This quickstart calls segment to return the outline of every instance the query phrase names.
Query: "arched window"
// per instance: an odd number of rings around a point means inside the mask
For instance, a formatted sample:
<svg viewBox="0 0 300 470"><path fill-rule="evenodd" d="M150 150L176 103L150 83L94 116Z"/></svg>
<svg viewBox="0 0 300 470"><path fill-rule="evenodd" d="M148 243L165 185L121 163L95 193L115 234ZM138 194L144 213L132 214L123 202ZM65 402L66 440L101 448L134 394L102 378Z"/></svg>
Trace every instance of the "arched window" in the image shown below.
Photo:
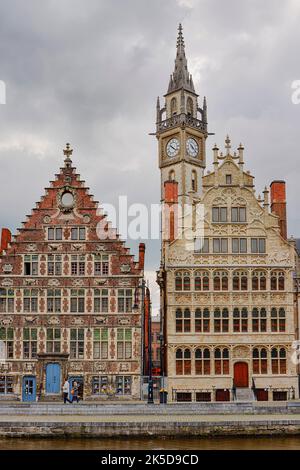
<svg viewBox="0 0 300 470"><path fill-rule="evenodd" d="M170 170L169 173L169 181L175 181L175 172L174 170Z"/></svg>
<svg viewBox="0 0 300 470"><path fill-rule="evenodd" d="M228 332L229 330L229 312L227 308L222 309L222 312L220 308L216 308L214 311L214 332L217 333L221 333Z"/></svg>
<svg viewBox="0 0 300 470"><path fill-rule="evenodd" d="M189 291L190 289L190 276L189 272L185 272L184 274L183 281L183 290L185 291Z"/></svg>
<svg viewBox="0 0 300 470"><path fill-rule="evenodd" d="M203 311L199 308L197 308L195 312L195 331L196 333L209 332L210 330L210 313L209 309L205 308L204 307Z"/></svg>
<svg viewBox="0 0 300 470"><path fill-rule="evenodd" d="M190 375L191 373L191 351L188 349L178 349L176 352L176 375Z"/></svg>
<svg viewBox="0 0 300 470"><path fill-rule="evenodd" d="M271 358L272 374L286 374L286 352L285 348L273 347L271 353Z"/></svg>
<svg viewBox="0 0 300 470"><path fill-rule="evenodd" d="M256 291L259 290L266 290L266 273L263 271L254 271L252 274L252 290Z"/></svg>
<svg viewBox="0 0 300 470"><path fill-rule="evenodd" d="M225 271L215 271L213 275L214 277L214 290L218 291L222 290L223 291L227 291L228 289L228 273Z"/></svg>
<svg viewBox="0 0 300 470"><path fill-rule="evenodd" d="M247 272L239 271L235 271L233 274L233 290L241 290L245 291L248 290L248 274Z"/></svg>
<svg viewBox="0 0 300 470"><path fill-rule="evenodd" d="M257 308L253 308L252 313L252 331L255 332L266 332L267 322L267 313L265 308L261 308L260 310Z"/></svg>
<svg viewBox="0 0 300 470"><path fill-rule="evenodd" d="M178 291L182 291L183 287L182 277L182 273L181 272L177 272L175 275L175 290Z"/></svg>
<svg viewBox="0 0 300 470"><path fill-rule="evenodd" d="M187 100L187 114L191 116L193 116L193 101L191 97L188 97Z"/></svg>
<svg viewBox="0 0 300 470"><path fill-rule="evenodd" d="M229 374L229 350L226 348L216 348L214 354L214 362L215 374L218 375L225 375Z"/></svg>
<svg viewBox="0 0 300 470"><path fill-rule="evenodd" d="M248 330L248 312L247 308L242 308L241 310L238 308L234 308L233 313L233 331L236 332L247 332Z"/></svg>
<svg viewBox="0 0 300 470"><path fill-rule="evenodd" d="M285 332L286 326L286 318L285 309L283 308L278 309L276 308L272 308L271 311L271 331L274 332Z"/></svg>
<svg viewBox="0 0 300 470"><path fill-rule="evenodd" d="M192 191L193 191L197 192L198 188L197 187L197 172L194 170L192 170L191 175L191 187Z"/></svg>
<svg viewBox="0 0 300 470"><path fill-rule="evenodd" d="M272 271L271 274L271 290L284 290L285 288L285 276L284 272L276 271Z"/></svg>
<svg viewBox="0 0 300 470"><path fill-rule="evenodd" d="M176 333L189 332L191 331L191 314L189 309L187 308L183 311L179 307L176 311Z"/></svg>
<svg viewBox="0 0 300 470"><path fill-rule="evenodd" d="M196 291L202 291L200 290L207 291L209 290L209 273L205 271L196 271L194 275L194 287Z"/></svg>
<svg viewBox="0 0 300 470"><path fill-rule="evenodd" d="M198 375L209 375L210 373L210 352L208 348L200 349L199 347L195 352L195 374Z"/></svg>
<svg viewBox="0 0 300 470"><path fill-rule="evenodd" d="M256 374L267 374L268 372L267 357L267 350L264 348L254 348L252 354L252 361L253 373Z"/></svg>
<svg viewBox="0 0 300 470"><path fill-rule="evenodd" d="M171 101L171 114L172 116L177 114L177 101L175 97L173 97Z"/></svg>

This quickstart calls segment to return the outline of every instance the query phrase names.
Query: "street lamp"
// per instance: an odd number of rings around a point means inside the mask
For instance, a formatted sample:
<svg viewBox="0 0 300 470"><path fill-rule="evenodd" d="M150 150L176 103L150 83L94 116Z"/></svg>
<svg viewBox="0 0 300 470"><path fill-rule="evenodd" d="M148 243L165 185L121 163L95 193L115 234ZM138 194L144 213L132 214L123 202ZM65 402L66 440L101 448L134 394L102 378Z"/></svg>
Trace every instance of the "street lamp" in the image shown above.
<svg viewBox="0 0 300 470"><path fill-rule="evenodd" d="M135 292L135 303L133 307L134 312L139 310L137 300L137 291L140 287L142 290L142 317L143 339L143 346L142 350L144 350L144 336L145 332L144 328L145 312L145 300L146 296L145 294L146 292L149 299L148 324L148 400L148 404L154 404L153 395L153 388L152 365L152 333L151 310L150 291L143 278L142 284L136 287ZM142 365L144 368L144 354L142 354Z"/></svg>

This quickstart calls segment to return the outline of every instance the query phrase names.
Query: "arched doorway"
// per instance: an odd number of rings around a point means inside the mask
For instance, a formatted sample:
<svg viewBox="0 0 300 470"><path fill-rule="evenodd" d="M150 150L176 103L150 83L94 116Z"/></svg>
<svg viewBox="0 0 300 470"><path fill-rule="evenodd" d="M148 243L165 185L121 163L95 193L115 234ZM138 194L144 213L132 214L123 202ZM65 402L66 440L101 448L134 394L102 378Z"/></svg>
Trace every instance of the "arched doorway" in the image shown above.
<svg viewBox="0 0 300 470"><path fill-rule="evenodd" d="M249 385L248 364L245 362L236 362L234 365L234 383L235 387L248 387Z"/></svg>

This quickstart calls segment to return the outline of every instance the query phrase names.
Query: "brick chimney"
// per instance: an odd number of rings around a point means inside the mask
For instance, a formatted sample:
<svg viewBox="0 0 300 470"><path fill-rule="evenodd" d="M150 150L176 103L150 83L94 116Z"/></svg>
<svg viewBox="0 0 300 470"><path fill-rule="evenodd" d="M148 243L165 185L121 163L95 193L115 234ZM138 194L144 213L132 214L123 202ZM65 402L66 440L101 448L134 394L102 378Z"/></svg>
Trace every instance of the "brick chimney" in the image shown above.
<svg viewBox="0 0 300 470"><path fill-rule="evenodd" d="M176 238L178 225L178 183L175 181L166 181L164 184L164 205L163 212L164 210L163 221L163 239L172 241Z"/></svg>
<svg viewBox="0 0 300 470"><path fill-rule="evenodd" d="M144 267L145 253L145 245L144 243L140 243L139 246L139 259L138 261L139 265L139 269L142 271L144 271Z"/></svg>
<svg viewBox="0 0 300 470"><path fill-rule="evenodd" d="M285 239L287 239L287 226L286 203L286 185L285 181L279 180L272 182L270 187L271 193L271 212L279 217L279 224L281 236Z"/></svg>
<svg viewBox="0 0 300 470"><path fill-rule="evenodd" d="M8 245L11 241L11 234L10 230L6 228L2 228L1 233L1 238L0 253L7 250Z"/></svg>

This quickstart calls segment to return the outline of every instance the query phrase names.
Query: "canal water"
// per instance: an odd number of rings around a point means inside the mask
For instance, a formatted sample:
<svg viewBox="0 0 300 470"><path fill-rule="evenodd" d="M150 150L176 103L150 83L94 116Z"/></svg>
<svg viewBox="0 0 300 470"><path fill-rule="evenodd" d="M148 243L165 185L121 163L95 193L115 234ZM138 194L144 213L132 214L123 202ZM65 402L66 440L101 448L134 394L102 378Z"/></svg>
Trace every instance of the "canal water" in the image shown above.
<svg viewBox="0 0 300 470"><path fill-rule="evenodd" d="M178 439L104 439L97 438L85 439L70 439L66 438L54 439L50 439L46 438L42 439L34 438L23 439L19 438L12 438L0 439L0 451L3 450L300 450L300 436L287 437L287 436L280 437L240 437L222 437L200 438Z"/></svg>

